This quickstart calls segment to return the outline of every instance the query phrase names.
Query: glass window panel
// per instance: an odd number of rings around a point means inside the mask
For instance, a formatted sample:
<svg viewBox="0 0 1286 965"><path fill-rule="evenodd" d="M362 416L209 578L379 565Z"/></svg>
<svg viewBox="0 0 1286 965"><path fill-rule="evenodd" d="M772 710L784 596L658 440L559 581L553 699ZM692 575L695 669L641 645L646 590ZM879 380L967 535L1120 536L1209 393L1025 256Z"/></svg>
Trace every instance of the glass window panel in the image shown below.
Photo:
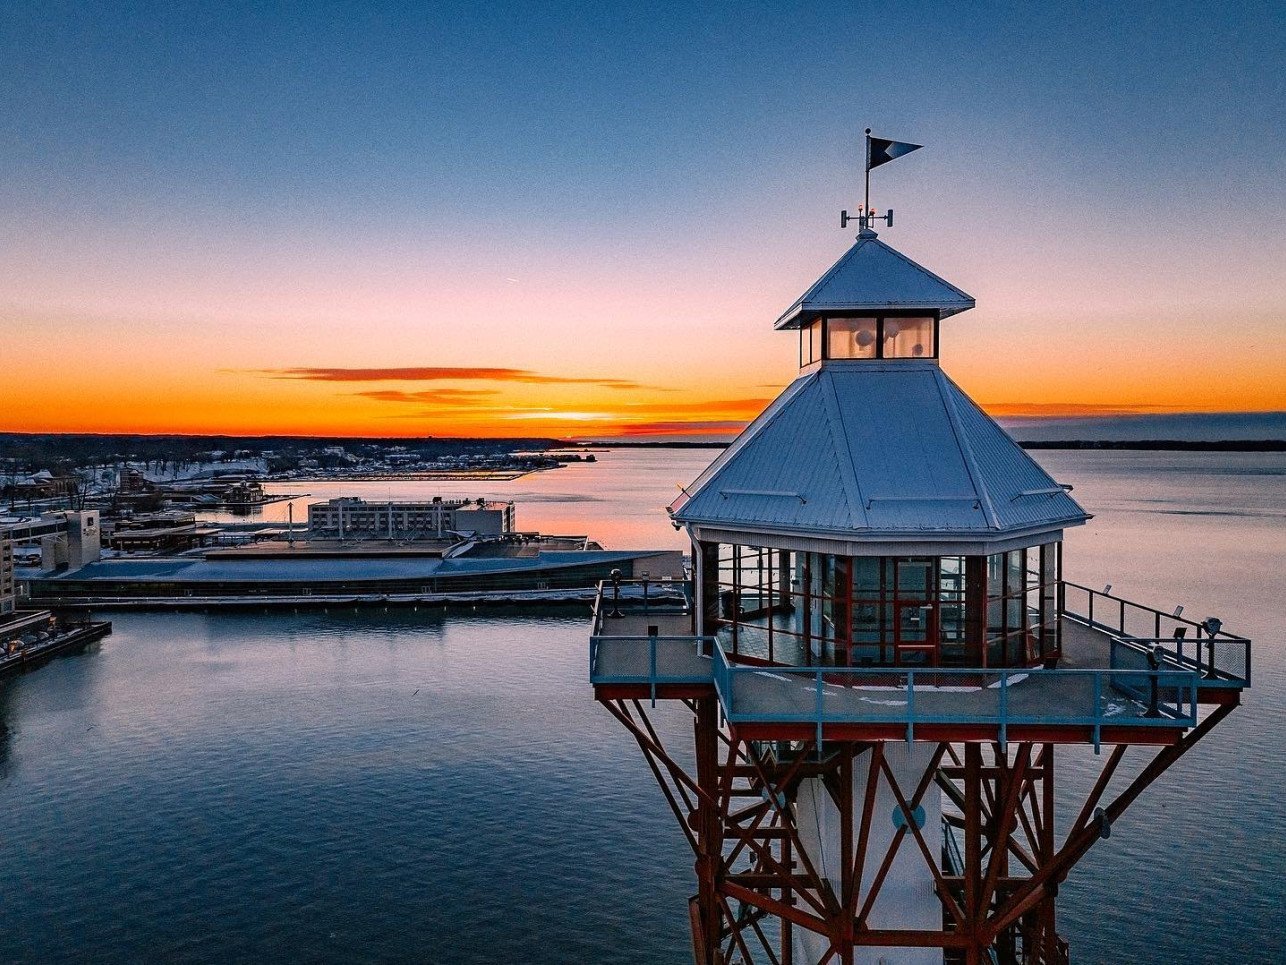
<svg viewBox="0 0 1286 965"><path fill-rule="evenodd" d="M860 602L855 605L853 622L855 643L881 643L881 632L880 617L877 605L872 602Z"/></svg>
<svg viewBox="0 0 1286 965"><path fill-rule="evenodd" d="M932 317L918 317L896 318L886 317L883 322L884 332L883 358L931 358L935 356L934 335L934 321Z"/></svg>
<svg viewBox="0 0 1286 965"><path fill-rule="evenodd" d="M931 561L925 560L903 560L898 562L898 579L897 592L899 597L921 599L927 596L929 588L932 565Z"/></svg>
<svg viewBox="0 0 1286 965"><path fill-rule="evenodd" d="M1002 596L1004 591L1004 564L1005 558L1004 554L994 554L987 557L987 591L989 599Z"/></svg>
<svg viewBox="0 0 1286 965"><path fill-rule="evenodd" d="M1007 554L1008 573L1005 593L1010 596L1021 593L1026 583L1026 571L1025 550L1013 550Z"/></svg>
<svg viewBox="0 0 1286 965"><path fill-rule="evenodd" d="M876 358L878 349L877 330L877 320L873 318L832 318L827 320L827 357L833 359Z"/></svg>
<svg viewBox="0 0 1286 965"><path fill-rule="evenodd" d="M880 565L881 561L879 557L856 557L854 561L854 590L856 596L866 596L880 593Z"/></svg>
<svg viewBox="0 0 1286 965"><path fill-rule="evenodd" d="M800 365L808 365L815 362L822 357L822 320L818 320L806 328L800 328Z"/></svg>

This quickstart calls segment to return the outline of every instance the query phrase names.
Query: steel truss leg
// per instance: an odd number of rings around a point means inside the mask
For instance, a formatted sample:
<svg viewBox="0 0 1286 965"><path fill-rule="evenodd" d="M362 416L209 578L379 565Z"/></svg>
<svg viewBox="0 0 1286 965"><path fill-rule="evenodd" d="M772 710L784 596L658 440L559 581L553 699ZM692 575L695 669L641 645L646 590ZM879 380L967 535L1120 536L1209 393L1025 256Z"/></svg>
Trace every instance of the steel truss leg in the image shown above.
<svg viewBox="0 0 1286 965"><path fill-rule="evenodd" d="M1164 748L1113 797L1110 788L1127 747L1115 746L1061 845L1056 842L1054 814L1055 745L1043 743L936 745L929 764L913 783L898 779L885 757L883 742L827 742L819 755L813 742L771 743L745 741L720 721L714 697L685 701L693 715L695 776L669 753L640 701L602 701L634 737L693 850L698 888L689 905L696 965L801 965L796 938L802 931L820 936L825 950L818 963L852 963L861 947L902 946L941 947L947 964L980 965L993 953L1002 965L1064 965L1068 946L1057 936L1055 902L1060 881L1140 793L1233 709L1220 707L1176 745ZM870 927L871 915L894 860L903 846L921 855L942 904L942 927L937 930L891 930ZM799 836L794 804L802 779L819 778L839 810L843 861L836 883L821 873ZM932 788L964 815L946 821L961 837L962 868L947 867L915 823L914 812ZM905 816L887 848L871 851L870 832L880 785L886 786ZM864 795L854 795L854 774L866 775Z"/></svg>

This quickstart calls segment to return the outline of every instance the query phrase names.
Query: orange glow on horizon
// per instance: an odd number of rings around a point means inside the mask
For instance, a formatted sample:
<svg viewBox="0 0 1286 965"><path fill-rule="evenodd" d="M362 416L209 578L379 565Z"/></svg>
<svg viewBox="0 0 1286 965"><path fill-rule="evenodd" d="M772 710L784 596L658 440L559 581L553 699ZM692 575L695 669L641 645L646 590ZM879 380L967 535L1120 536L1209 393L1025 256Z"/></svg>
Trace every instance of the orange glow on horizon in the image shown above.
<svg viewBox="0 0 1286 965"><path fill-rule="evenodd" d="M344 383L239 377L235 391L224 390L217 375L188 381L156 380L142 387L123 382L94 383L92 403L83 394L51 396L42 392L7 400L1 431L224 435L281 435L383 437L545 437L579 439L614 438L731 438L772 402L775 392L758 383L742 398L702 398L676 387L614 388L592 379L522 383L484 381L424 389L416 383L397 383L397 388L379 389L372 382ZM1216 394L1193 398L1194 406L1177 402L1049 401L980 403L991 416L1010 419L1091 418L1201 412L1262 412L1286 409L1279 397L1265 393L1261 399L1228 400L1226 405Z"/></svg>
<svg viewBox="0 0 1286 965"><path fill-rule="evenodd" d="M728 275L718 285L699 273L672 283L665 274L591 263L574 283L471 289L463 277L362 299L342 291L328 312L321 295L336 288L332 280L315 280L299 294L226 301L213 291L193 292L182 312L149 288L111 293L111 299L144 306L137 315L106 315L103 302L36 308L41 296L30 290L0 309L11 376L0 382L0 431L390 437L730 437L762 411L798 373L797 338L766 325L786 292L809 280L821 258L784 271L756 249L725 254ZM941 346L943 369L992 415L1007 418L1100 417L1170 413L1286 411L1286 343L1276 310L1243 311L1234 325L1211 326L1208 305L1170 311L1111 306L1125 291L1102 291L1093 307L1064 307L1056 292L1013 285L978 293L981 308L943 322ZM968 282L982 271L953 249L943 274Z"/></svg>

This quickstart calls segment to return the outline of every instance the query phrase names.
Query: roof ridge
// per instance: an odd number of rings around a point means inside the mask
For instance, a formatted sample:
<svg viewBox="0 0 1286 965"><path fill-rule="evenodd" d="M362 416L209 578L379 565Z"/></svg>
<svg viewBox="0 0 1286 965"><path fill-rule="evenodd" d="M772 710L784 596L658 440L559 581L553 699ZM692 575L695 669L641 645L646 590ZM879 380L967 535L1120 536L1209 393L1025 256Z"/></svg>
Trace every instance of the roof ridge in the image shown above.
<svg viewBox="0 0 1286 965"><path fill-rule="evenodd" d="M857 252L866 244L873 241L879 242L876 238L864 238L859 236L853 245L848 248L831 267L810 286L796 301L801 304L806 301L813 292L824 286L827 282L843 265L856 256Z"/></svg>
<svg viewBox="0 0 1286 965"><path fill-rule="evenodd" d="M751 439L770 427L788 408L787 404L806 388L808 383L819 378L820 370L798 377L736 436L733 441L686 487L681 487L684 498L683 504L677 506L678 498L671 502L667 510L672 514L678 511L701 492L713 477L737 455Z"/></svg>
<svg viewBox="0 0 1286 965"><path fill-rule="evenodd" d="M942 376L955 390L955 395L964 399L997 429L1012 441L1025 460L1037 469L1053 483L1057 484L1057 482L1045 467L1038 461L994 419L989 415L960 388L946 373L942 371Z"/></svg>
<svg viewBox="0 0 1286 965"><path fill-rule="evenodd" d="M866 240L873 240L884 249L897 257L910 266L920 271L949 288L965 299L971 301L976 301L973 297L961 289L925 267L898 250L876 238Z"/></svg>
<svg viewBox="0 0 1286 965"><path fill-rule="evenodd" d="M983 483L973 448L960 424L960 414L951 393L946 390L943 380L949 380L940 367L935 370L934 382L939 394L949 415L948 423L962 455L966 470L991 528L997 530L1001 528L990 494L989 488Z"/></svg>
<svg viewBox="0 0 1286 965"><path fill-rule="evenodd" d="M862 527L869 527L870 521L861 487L858 481L848 434L839 402L832 373L823 366L819 373L824 375L824 410L832 437L832 444L837 451L842 445L844 457L837 459L842 491L849 506L850 518L859 519Z"/></svg>

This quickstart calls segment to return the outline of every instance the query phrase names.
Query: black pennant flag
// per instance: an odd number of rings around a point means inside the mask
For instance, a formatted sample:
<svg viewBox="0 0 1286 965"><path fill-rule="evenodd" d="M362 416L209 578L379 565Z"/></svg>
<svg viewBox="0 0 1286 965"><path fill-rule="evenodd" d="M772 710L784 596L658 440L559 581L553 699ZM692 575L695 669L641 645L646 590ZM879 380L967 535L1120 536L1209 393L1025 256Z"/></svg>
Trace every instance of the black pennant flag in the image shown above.
<svg viewBox="0 0 1286 965"><path fill-rule="evenodd" d="M869 155L867 167L868 171L912 152L922 147L922 145L895 141L873 137L869 137Z"/></svg>

